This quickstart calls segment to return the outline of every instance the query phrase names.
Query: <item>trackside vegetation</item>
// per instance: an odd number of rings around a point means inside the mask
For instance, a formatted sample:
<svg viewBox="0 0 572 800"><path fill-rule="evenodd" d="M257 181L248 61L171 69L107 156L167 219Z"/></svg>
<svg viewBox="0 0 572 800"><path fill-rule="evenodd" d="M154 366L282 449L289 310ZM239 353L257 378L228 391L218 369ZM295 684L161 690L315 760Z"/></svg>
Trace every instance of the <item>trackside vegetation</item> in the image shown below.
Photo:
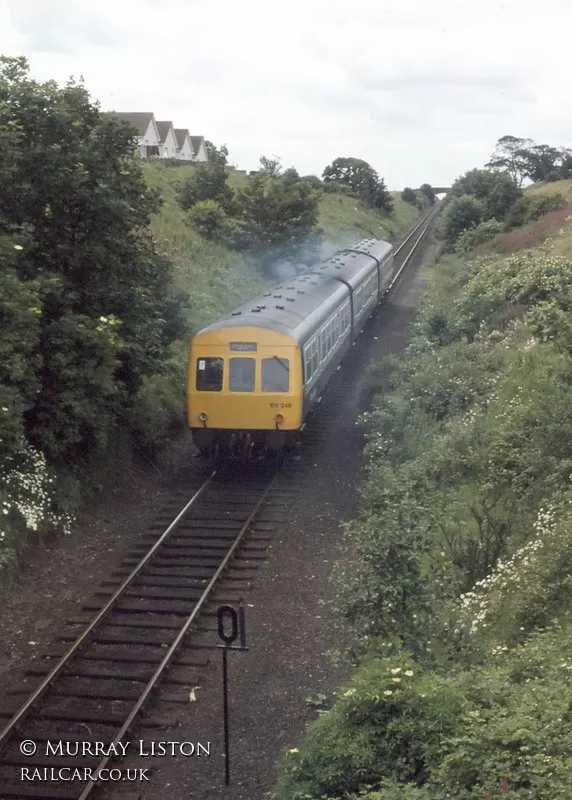
<svg viewBox="0 0 572 800"><path fill-rule="evenodd" d="M277 178L273 209L280 211L263 230L256 223L256 202L263 205L270 186L261 180L250 184L236 175L224 176L220 207L237 195L247 199L240 235L255 246L237 250L200 233L188 218L175 187L193 175L221 181L216 157L225 153L211 146L211 172L133 158L133 129L91 100L84 83L71 81L63 87L31 80L26 59L0 58L0 70L0 338L0 571L38 537L54 532L70 533L74 516L86 495L113 480L136 456L149 460L184 427L184 398L189 338L199 329L261 290L266 283L258 247L263 234L274 254L286 253L290 241L303 251L303 238L297 228L289 239L288 215L296 198L317 200L299 216L316 228L316 239L309 242L323 254L364 235L386 238L398 235L412 222L417 210L397 198L393 214L372 210L352 195L326 194L316 176ZM279 165L268 158L262 165L269 181Z"/></svg>
<svg viewBox="0 0 572 800"><path fill-rule="evenodd" d="M339 605L355 635L356 671L331 704L309 727L303 741L284 753L276 800L508 800L569 798L572 784L572 576L572 262L560 244L570 233L572 205L568 205L567 222L539 247L517 250L506 257L463 248L444 255L433 270L430 292L417 316L405 354L379 362L367 388L376 391L374 402L361 421L366 435L367 474L359 518L347 525L347 555L338 568ZM540 195L567 194L557 181Z"/></svg>

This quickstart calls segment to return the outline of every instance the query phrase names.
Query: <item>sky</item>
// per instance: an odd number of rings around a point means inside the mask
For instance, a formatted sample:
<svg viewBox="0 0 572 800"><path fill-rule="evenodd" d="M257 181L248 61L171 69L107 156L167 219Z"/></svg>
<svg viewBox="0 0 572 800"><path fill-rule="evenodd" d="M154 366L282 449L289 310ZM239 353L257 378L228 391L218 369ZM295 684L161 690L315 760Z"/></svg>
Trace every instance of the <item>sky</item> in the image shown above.
<svg viewBox="0 0 572 800"><path fill-rule="evenodd" d="M153 111L156 116L229 148L231 163L242 169L256 169L260 155L278 155L285 167L295 166L301 174L319 174L335 157L358 157L370 163L393 191L426 182L445 187L466 170L486 164L499 137L509 134L552 145L572 147L572 107L569 84L572 19L572 2L565 0L348 0L111 0L0 0L0 55L26 55L33 79L65 82L70 75L83 76L87 89L106 111Z"/></svg>

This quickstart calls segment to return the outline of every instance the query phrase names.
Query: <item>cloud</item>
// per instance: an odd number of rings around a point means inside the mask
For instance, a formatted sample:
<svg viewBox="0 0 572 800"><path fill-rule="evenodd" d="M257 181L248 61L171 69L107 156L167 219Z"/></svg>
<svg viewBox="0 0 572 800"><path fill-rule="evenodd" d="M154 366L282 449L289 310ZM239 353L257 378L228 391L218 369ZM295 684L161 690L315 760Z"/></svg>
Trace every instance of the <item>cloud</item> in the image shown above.
<svg viewBox="0 0 572 800"><path fill-rule="evenodd" d="M331 0L293 0L268 3L261 0L172 0L160 6L155 0L36 0L0 2L0 51L28 56L33 78L65 81L70 74L84 75L89 92L107 108L126 110L154 110L158 119L169 119L218 143L227 142L232 159L242 168L255 169L260 154L276 153L302 171L319 173L335 156L365 157L395 189L428 181L444 185L469 168L486 163L497 138L509 132L558 145L572 145L572 112L567 109L569 32L572 27L572 5L566 0L518 0L463 2L456 0L401 0L393 3L364 0L342 3Z"/></svg>

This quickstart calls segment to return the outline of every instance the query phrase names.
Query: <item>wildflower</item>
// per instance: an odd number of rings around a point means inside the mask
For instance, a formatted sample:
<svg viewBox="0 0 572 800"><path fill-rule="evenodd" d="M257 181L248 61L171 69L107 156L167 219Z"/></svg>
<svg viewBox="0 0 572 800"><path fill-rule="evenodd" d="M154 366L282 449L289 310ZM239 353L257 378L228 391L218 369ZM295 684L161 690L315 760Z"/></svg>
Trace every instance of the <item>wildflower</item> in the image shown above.
<svg viewBox="0 0 572 800"><path fill-rule="evenodd" d="M356 689L354 688L352 688L344 692L343 696L346 697L350 697L355 695L356 693Z"/></svg>
<svg viewBox="0 0 572 800"><path fill-rule="evenodd" d="M389 696L393 694L394 693L390 690L386 690L383 692L384 696Z"/></svg>
<svg viewBox="0 0 572 800"><path fill-rule="evenodd" d="M414 674L415 673L411 670L406 670L404 674L409 677L412 677Z"/></svg>
<svg viewBox="0 0 572 800"><path fill-rule="evenodd" d="M297 748L293 748L288 750L288 752L291 754L295 754L299 753L299 749Z"/></svg>
<svg viewBox="0 0 572 800"><path fill-rule="evenodd" d="M397 678L392 678L392 682L396 683L400 683L401 682L401 678L395 677Z"/></svg>
<svg viewBox="0 0 572 800"><path fill-rule="evenodd" d="M13 244L13 248L16 250L20 250L19 251L23 250L23 247L20 245L16 245L18 244L14 245Z"/></svg>
<svg viewBox="0 0 572 800"><path fill-rule="evenodd" d="M393 674L394 675L399 673L400 671L401 673L401 668L393 668L395 669L391 669L391 674Z"/></svg>

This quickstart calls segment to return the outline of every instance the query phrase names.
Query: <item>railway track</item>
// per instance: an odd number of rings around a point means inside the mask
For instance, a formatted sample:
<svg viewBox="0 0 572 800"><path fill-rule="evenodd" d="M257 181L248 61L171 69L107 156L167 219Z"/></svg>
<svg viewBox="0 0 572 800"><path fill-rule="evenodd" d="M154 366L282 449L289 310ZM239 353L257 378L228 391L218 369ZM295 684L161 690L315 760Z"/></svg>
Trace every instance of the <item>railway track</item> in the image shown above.
<svg viewBox="0 0 572 800"><path fill-rule="evenodd" d="M86 799L94 791L99 773L109 767L110 757L74 757L46 753L47 742L78 741L90 743L105 742L113 750L145 711L151 699L167 702L187 702L200 670L206 666L205 649L192 649L193 634L200 636L218 603L236 603L247 589L256 563L264 557L268 534L250 529L270 499L274 506L290 502L293 490L276 486L276 469L267 468L267 474L255 474L242 481L227 473L211 473L196 489L186 504L176 497L109 578L83 606L82 613L68 622L59 637L59 642L29 669L24 683L11 691L12 705L0 712L0 721L10 719L0 733L0 798ZM63 779L40 783L26 779L35 768L54 770L70 768L89 771L94 779L70 781L66 772ZM27 756L24 742L35 742L38 753ZM163 531L163 519L173 519Z"/></svg>
<svg viewBox="0 0 572 800"><path fill-rule="evenodd" d="M296 455L279 474L270 468L247 475L197 472L192 486L177 494L110 576L84 604L81 612L64 626L57 642L29 668L23 681L9 692L9 703L0 714L0 799L86 800L96 789L101 770L109 769L113 751L138 723L151 727L169 723L169 709L178 703L186 703L208 665L208 650L204 649L204 636L213 633L215 609L220 603L237 603L247 592L257 565L263 559L281 509L292 504L304 483L304 465ZM311 422L304 443L311 461L313 447L327 436L342 400L356 390L348 370L337 375ZM396 287L439 210L431 209L397 245L394 254L400 265L388 292ZM46 742L59 742L106 743L107 754L79 756L45 754ZM69 768L89 771L87 780L49 779L49 783L21 778L23 769L56 770ZM23 751L23 742L35 742L38 751L32 756ZM157 707L167 711L164 717L157 716Z"/></svg>

